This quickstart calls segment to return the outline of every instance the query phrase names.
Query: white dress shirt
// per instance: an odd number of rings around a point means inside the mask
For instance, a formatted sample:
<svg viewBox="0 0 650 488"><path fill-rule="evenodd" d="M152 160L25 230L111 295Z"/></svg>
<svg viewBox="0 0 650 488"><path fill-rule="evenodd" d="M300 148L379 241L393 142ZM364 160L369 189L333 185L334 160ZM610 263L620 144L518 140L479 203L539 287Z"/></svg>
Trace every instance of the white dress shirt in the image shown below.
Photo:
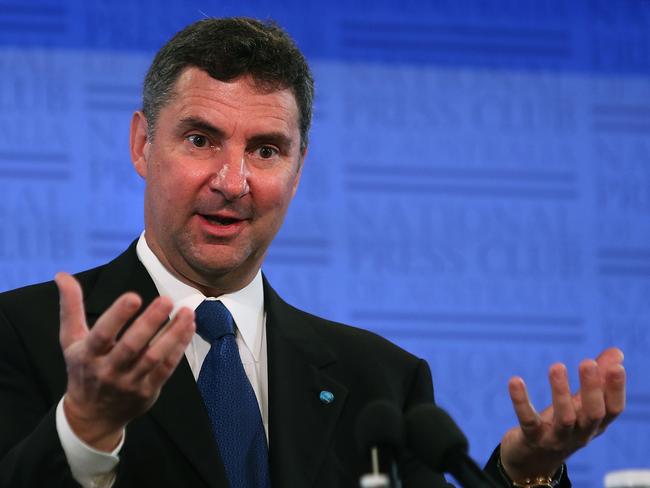
<svg viewBox="0 0 650 488"><path fill-rule="evenodd" d="M138 241L136 250L138 257L150 275L160 295L169 297L173 303L172 318L182 306L195 310L204 299L219 299L225 305L232 315L236 325L236 340L244 369L256 395L265 429L268 439L268 386L266 332L262 277L260 270L248 285L239 291L217 297L205 297L201 292L177 279L160 261L148 246L143 232ZM56 428L73 476L84 488L104 488L112 486L124 438L113 452L107 453L99 451L87 445L73 433L65 416L62 399L57 406L56 415ZM195 333L185 352L185 355L195 379L198 379L201 367L211 345Z"/></svg>

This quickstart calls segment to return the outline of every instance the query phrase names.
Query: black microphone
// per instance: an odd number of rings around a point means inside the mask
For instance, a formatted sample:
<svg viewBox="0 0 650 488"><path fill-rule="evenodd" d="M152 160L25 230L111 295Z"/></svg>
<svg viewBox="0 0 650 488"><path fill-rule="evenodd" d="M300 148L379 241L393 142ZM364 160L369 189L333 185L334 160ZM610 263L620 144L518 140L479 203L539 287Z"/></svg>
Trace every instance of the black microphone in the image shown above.
<svg viewBox="0 0 650 488"><path fill-rule="evenodd" d="M356 437L360 448L364 454L370 453L372 470L371 475L362 477L362 486L390 486L394 488L401 488L401 482L398 474L396 460L403 448L404 438L402 413L398 408L386 400L377 400L366 405L357 418L356 425ZM381 484L382 473L388 473L389 484Z"/></svg>
<svg viewBox="0 0 650 488"><path fill-rule="evenodd" d="M444 410L432 404L422 404L410 409L405 418L407 444L423 463L434 471L440 473L450 473L464 488L495 488L499 486L475 463L467 453L468 449L468 441L454 421Z"/></svg>

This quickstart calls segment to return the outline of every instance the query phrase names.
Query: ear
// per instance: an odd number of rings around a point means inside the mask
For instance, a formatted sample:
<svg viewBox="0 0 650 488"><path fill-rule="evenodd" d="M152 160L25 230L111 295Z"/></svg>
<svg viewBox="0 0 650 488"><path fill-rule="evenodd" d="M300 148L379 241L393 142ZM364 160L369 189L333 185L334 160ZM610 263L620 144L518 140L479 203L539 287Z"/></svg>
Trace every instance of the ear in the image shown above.
<svg viewBox="0 0 650 488"><path fill-rule="evenodd" d="M307 155L307 148L303 149L299 157L297 172L296 172L292 190L292 198L294 197L298 187L305 159Z"/></svg>
<svg viewBox="0 0 650 488"><path fill-rule="evenodd" d="M141 177L146 179L147 171L147 153L148 141L147 130L148 126L147 121L142 111L136 111L133 115L130 128L130 148L132 163L136 171Z"/></svg>

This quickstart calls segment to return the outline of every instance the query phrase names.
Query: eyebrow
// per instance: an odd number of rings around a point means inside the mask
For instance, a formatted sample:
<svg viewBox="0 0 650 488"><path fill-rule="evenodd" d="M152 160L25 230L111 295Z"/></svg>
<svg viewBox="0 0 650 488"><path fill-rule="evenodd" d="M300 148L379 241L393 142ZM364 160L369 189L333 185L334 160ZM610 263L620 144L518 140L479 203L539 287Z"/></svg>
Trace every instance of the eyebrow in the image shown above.
<svg viewBox="0 0 650 488"><path fill-rule="evenodd" d="M178 127L182 132L189 129L196 129L205 132L209 135L213 137L220 137L224 135L223 131L205 120L199 117L193 116L183 117L179 122Z"/></svg>
<svg viewBox="0 0 650 488"><path fill-rule="evenodd" d="M252 137L247 141L250 146L255 146L263 144L273 144L279 147L284 151L288 151L292 146L293 140L285 134L281 132L270 132L256 135Z"/></svg>

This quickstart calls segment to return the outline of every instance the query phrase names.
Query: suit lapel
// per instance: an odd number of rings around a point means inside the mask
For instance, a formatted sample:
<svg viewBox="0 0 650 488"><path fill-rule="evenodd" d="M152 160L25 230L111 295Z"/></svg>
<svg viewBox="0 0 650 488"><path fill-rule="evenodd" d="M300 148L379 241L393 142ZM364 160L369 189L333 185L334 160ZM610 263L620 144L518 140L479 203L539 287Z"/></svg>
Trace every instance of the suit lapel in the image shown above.
<svg viewBox="0 0 650 488"><path fill-rule="evenodd" d="M156 422L174 441L180 450L205 480L208 485L215 488L227 486L225 475L216 444L212 436L210 422L187 360L183 359L163 388L157 401L148 413ZM157 297L158 293L152 280L137 256L134 242L128 250L106 266L85 301L88 320L91 324L124 292L133 291L139 294L143 301L143 309Z"/></svg>
<svg viewBox="0 0 650 488"><path fill-rule="evenodd" d="M269 426L271 475L274 486L312 486L324 462L332 440L332 435L347 396L347 388L327 374L328 367L336 362L336 355L322 346L311 324L307 322L302 314L282 301L265 280L265 306L267 313L267 343L269 367ZM331 392L335 399L329 404L320 399L320 392Z"/></svg>

